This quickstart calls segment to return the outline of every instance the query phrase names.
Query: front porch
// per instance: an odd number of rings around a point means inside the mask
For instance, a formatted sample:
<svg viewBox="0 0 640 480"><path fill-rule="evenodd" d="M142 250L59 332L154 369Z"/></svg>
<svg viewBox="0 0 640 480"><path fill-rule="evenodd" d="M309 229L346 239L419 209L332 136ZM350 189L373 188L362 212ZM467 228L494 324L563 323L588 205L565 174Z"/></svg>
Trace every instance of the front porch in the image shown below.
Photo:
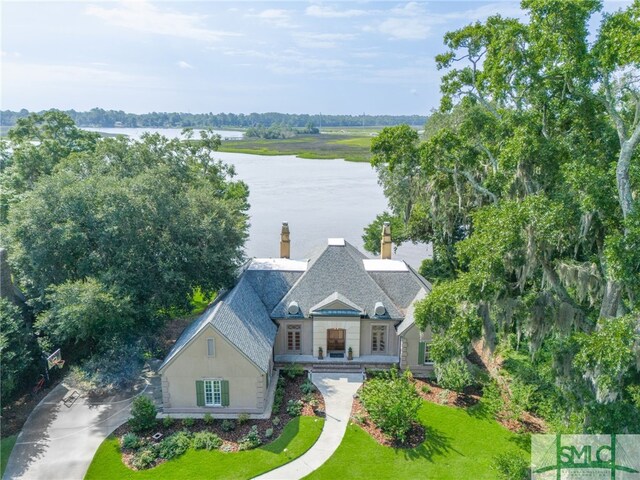
<svg viewBox="0 0 640 480"><path fill-rule="evenodd" d="M325 367L332 366L349 366L358 367L366 369L388 369L394 364L399 364L400 359L396 356L372 355L365 355L353 358L353 360L347 360L346 355L342 358L324 357L322 360L312 355L288 355L275 355L274 359L276 367L283 367L294 362L301 365L305 368L310 369L315 366L321 366Z"/></svg>

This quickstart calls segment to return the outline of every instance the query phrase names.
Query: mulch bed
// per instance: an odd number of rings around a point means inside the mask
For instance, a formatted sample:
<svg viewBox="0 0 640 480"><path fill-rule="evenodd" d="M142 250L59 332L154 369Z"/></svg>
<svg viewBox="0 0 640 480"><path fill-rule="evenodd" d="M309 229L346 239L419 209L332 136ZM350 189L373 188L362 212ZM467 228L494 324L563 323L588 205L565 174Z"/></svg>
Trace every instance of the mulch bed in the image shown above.
<svg viewBox="0 0 640 480"><path fill-rule="evenodd" d="M317 389L306 397L299 388L306 379L306 374L292 379L288 378L281 370L280 376L285 378L285 393L283 402L278 412L273 412L270 419L249 419L241 424L235 418L236 429L227 432L222 429L223 419L216 419L211 423L207 423L202 419L194 419L193 425L188 427L184 425L184 419L174 419L170 426L165 427L162 420L158 420L154 429L138 437L144 440L157 443L172 434L186 429L191 433L206 431L213 432L222 439L223 443L219 450L226 452L234 452L239 450L239 440L248 434L253 426L257 426L263 444L268 443L279 437L284 428L291 419L295 418L287 413L287 403L291 400L303 400L302 416L324 416L325 405L323 396ZM131 464L134 451L126 449L122 449L123 462L130 468L136 470ZM131 431L129 425L125 423L116 429L112 434L119 438ZM267 439L264 434L268 428L273 428L273 435ZM157 441L152 439L152 435L158 432L163 436ZM275 426L273 422L273 417L278 417L281 421ZM154 466L164 462L166 460L158 459Z"/></svg>
<svg viewBox="0 0 640 480"><path fill-rule="evenodd" d="M357 424L365 430L373 438L381 445L394 448L410 449L415 448L424 442L425 438L425 427L419 423L414 423L407 436L407 441L403 443L398 442L384 433L371 420L358 395L357 394L354 398L351 414L351 421ZM358 392L363 388L361 387Z"/></svg>
<svg viewBox="0 0 640 480"><path fill-rule="evenodd" d="M419 395L423 400L433 403L461 408L468 408L477 404L482 396L482 389L477 386L466 387L462 393L441 388L433 381L414 377L414 384ZM404 444L397 443L378 428L370 419L358 396L355 396L351 413L351 421L359 425L381 445L396 448L417 448L425 439L425 427L418 423L414 425L408 436L408 441ZM512 432L519 433L546 433L547 427L543 420L525 411L519 420L508 418L502 411L495 419Z"/></svg>
<svg viewBox="0 0 640 480"><path fill-rule="evenodd" d="M465 388L461 394L454 391L444 389L438 386L435 382L428 380L415 378L414 381L419 395L425 400L434 403L445 405L454 406L462 408L467 408L477 404L481 396L481 390L477 387L473 386Z"/></svg>

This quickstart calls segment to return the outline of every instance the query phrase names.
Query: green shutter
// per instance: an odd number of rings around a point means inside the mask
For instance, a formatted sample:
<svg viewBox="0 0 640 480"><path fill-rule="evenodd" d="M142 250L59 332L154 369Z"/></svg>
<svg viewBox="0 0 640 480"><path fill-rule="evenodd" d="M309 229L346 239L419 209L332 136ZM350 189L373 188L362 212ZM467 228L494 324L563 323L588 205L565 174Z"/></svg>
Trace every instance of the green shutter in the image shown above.
<svg viewBox="0 0 640 480"><path fill-rule="evenodd" d="M423 365L425 362L425 343L427 342L419 342L418 361L418 365Z"/></svg>
<svg viewBox="0 0 640 480"><path fill-rule="evenodd" d="M205 406L204 384L204 381L200 380L195 382L196 384L196 390L197 406Z"/></svg>
<svg viewBox="0 0 640 480"><path fill-rule="evenodd" d="M222 380L221 383L221 390L222 406L229 406L230 402L229 391L229 382L226 380Z"/></svg>

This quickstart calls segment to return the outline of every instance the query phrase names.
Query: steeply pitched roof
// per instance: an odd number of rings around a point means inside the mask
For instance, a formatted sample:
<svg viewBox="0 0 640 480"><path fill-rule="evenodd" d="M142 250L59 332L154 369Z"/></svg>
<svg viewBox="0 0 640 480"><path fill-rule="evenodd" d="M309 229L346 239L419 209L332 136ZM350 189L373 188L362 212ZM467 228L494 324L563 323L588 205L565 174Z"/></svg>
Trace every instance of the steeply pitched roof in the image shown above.
<svg viewBox="0 0 640 480"><path fill-rule="evenodd" d="M277 330L276 326L270 318L267 310L244 274L237 284L229 293L222 297L184 331L159 369L164 368L206 326L210 324L233 345L261 370L267 373L272 354L272 349Z"/></svg>
<svg viewBox="0 0 640 480"><path fill-rule="evenodd" d="M160 368L164 368L208 325L212 326L262 371L268 371L277 329L271 318L287 318L287 308L290 302L296 301L303 315L308 317L310 312L326 305L329 309L339 303L358 314L373 316L376 303L381 301L386 310L385 317L394 320L403 320L398 327L398 333L405 331L413 322L413 302L425 297L431 289L431 285L403 261L370 259L347 242L334 240L308 261L295 261L283 259L254 259L246 264L234 288L228 292L221 294L211 306L182 333Z"/></svg>
<svg viewBox="0 0 640 480"><path fill-rule="evenodd" d="M422 290L430 293L431 287L430 283L409 266L405 264L407 270L403 271L390 271L386 270L372 271L368 272L371 276L400 309L404 310L408 308L412 303L417 294Z"/></svg>
<svg viewBox="0 0 640 480"><path fill-rule="evenodd" d="M297 301L304 316L308 316L311 308L333 293L341 294L364 310L368 315L373 313L376 302L382 302L385 307L390 318L395 319L403 318L402 313L390 298L366 271L362 260L368 258L347 242L342 246L336 242L332 242L318 257L311 261L307 270L271 312L272 318L287 318L287 305L292 301Z"/></svg>

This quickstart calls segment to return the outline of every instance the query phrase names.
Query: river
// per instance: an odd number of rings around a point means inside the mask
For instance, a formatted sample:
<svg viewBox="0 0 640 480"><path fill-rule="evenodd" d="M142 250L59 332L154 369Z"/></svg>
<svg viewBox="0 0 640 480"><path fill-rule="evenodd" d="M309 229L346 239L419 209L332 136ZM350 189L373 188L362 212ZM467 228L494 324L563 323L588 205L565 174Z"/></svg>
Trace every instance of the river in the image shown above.
<svg viewBox="0 0 640 480"><path fill-rule="evenodd" d="M362 236L365 227L387 208L387 203L372 167L366 163L347 162L342 160L321 160L303 159L293 156L266 156L234 153L218 152L215 157L235 166L238 178L246 182L250 190L250 229L245 251L248 257L270 257L279 255L279 237L282 220L289 222L291 234L291 257L295 259L308 258L310 254L325 245L328 237L342 237L364 252ZM393 258L402 259L417 268L422 260L431 254L427 245L405 244L398 248ZM172 138L179 137L179 129L123 129L93 129L97 131L117 134L122 131L137 139L143 131L156 131Z"/></svg>

